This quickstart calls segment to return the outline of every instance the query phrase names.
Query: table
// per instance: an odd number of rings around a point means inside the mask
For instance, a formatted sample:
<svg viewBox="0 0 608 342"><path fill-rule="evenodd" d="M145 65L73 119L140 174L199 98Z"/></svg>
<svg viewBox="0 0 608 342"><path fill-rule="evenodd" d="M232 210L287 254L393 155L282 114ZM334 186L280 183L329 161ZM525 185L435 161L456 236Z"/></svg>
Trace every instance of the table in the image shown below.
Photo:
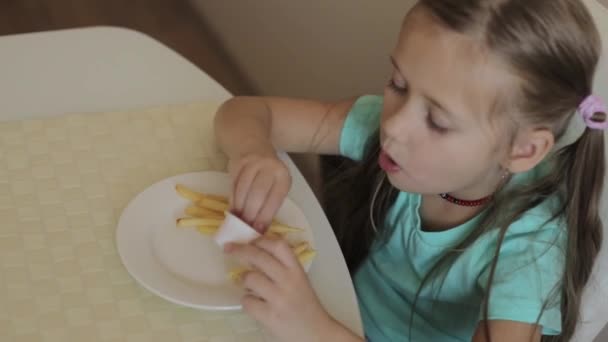
<svg viewBox="0 0 608 342"><path fill-rule="evenodd" d="M231 95L207 75L182 57L147 36L130 30L108 27L91 28L0 37L0 106L0 265L0 332L0 339L15 341L221 341L266 340L256 324L241 313L203 312L176 306L150 294L131 279L120 263L113 240L118 214L130 198L151 183L176 173L204 169L223 169L226 162L211 142L210 112ZM358 333L363 333L353 286L331 228L312 192L291 160L283 154L293 176L293 186L289 196L302 207L314 230L319 255L310 272L311 281L323 304L333 316ZM128 140L130 136L141 136L140 143ZM191 143L201 144L198 151Z"/></svg>

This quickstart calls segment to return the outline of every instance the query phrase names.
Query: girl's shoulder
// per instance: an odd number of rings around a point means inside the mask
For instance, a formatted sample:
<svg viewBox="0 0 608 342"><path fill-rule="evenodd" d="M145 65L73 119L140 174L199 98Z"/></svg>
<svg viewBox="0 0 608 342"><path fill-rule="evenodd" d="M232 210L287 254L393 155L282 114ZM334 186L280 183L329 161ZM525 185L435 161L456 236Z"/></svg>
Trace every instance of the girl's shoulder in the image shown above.
<svg viewBox="0 0 608 342"><path fill-rule="evenodd" d="M513 233L524 232L528 231L533 232L543 231L547 230L552 231L560 231L566 228L565 216L559 212L561 208L561 202L557 196L549 197L539 204L529 209L510 225L509 230Z"/></svg>
<svg viewBox="0 0 608 342"><path fill-rule="evenodd" d="M528 210L516 220L509 225L506 229L500 252L501 254L526 251L526 254L542 254L551 249L555 249L560 254L564 254L567 242L567 225L564 215L556 214L559 209L559 199L550 197L538 205ZM498 243L501 227L497 227L486 236L486 242L494 246Z"/></svg>
<svg viewBox="0 0 608 342"><path fill-rule="evenodd" d="M516 237L524 235L547 235L556 236L564 234L567 230L567 226L565 218L562 212L563 206L563 202L559 195L553 194L544 199L543 201L527 210L516 220L510 224L506 232L507 237L511 236ZM516 187L525 186L537 182L548 174L550 168L554 166L548 162L542 162L533 169L524 173L515 175L506 190L507 192L516 190Z"/></svg>
<svg viewBox="0 0 608 342"><path fill-rule="evenodd" d="M383 105L383 97L378 95L365 95L357 98L346 116L340 136L340 154L354 160L361 160L364 154L365 148L368 141L374 134L378 130L380 122L380 117Z"/></svg>

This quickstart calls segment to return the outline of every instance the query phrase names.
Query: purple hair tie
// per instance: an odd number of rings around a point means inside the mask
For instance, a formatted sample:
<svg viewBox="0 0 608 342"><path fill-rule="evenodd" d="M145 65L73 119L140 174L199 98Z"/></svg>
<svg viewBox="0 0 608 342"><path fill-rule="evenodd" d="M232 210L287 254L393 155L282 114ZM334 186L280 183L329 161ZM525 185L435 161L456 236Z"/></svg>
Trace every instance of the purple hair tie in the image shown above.
<svg viewBox="0 0 608 342"><path fill-rule="evenodd" d="M604 113L608 116L608 110L606 106L598 96L590 95L582 102L578 109L580 114L581 114L587 127L592 128L590 129L604 130L608 129L608 118L602 122L597 122L592 119L593 115L597 113Z"/></svg>

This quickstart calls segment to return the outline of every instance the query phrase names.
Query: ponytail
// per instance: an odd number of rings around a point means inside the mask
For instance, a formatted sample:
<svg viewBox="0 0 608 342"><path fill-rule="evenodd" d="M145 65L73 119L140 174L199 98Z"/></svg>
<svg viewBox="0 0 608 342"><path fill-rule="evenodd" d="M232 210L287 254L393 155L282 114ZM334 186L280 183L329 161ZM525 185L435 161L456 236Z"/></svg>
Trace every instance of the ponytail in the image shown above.
<svg viewBox="0 0 608 342"><path fill-rule="evenodd" d="M579 319L582 293L585 285L590 277L593 266L600 249L602 240L602 223L599 216L599 206L603 187L605 167L604 131L587 129L580 139L575 143L563 149L558 156L560 165L564 171L566 193L564 206L568 229L568 242L566 254L566 261L562 291L562 334L558 336L546 336L542 341L569 341L573 334Z"/></svg>

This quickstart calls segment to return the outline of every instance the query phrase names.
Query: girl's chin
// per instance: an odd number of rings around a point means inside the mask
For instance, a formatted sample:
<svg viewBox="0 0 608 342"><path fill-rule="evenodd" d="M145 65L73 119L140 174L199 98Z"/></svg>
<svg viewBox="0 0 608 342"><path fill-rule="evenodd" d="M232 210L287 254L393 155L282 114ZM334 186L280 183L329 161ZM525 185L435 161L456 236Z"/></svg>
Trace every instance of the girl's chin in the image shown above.
<svg viewBox="0 0 608 342"><path fill-rule="evenodd" d="M396 175L387 174L387 178L393 187L394 187L400 191L410 193L425 194L438 194L442 192L438 191L435 191L435 189L430 189L427 187L425 187L419 182L414 181L408 177L402 174Z"/></svg>
<svg viewBox="0 0 608 342"><path fill-rule="evenodd" d="M393 187L403 192L418 193L421 189L413 184L409 184L413 182L403 178L408 178L403 173L397 174L393 174L387 173L387 178Z"/></svg>

